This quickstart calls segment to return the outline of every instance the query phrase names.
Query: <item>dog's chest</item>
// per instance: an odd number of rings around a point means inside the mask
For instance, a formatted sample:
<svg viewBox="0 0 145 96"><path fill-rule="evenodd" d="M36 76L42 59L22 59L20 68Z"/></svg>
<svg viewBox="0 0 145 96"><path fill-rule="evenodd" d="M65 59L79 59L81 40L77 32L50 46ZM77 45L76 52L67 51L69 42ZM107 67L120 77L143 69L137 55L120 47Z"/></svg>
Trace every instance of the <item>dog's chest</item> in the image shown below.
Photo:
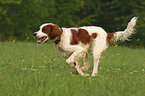
<svg viewBox="0 0 145 96"><path fill-rule="evenodd" d="M57 49L60 53L62 55L67 57L71 55L70 54L74 51L70 50L71 48L70 42L71 36L71 34L68 34L71 32L66 32L64 31L61 37L61 39L59 43L59 44L56 45Z"/></svg>
<svg viewBox="0 0 145 96"><path fill-rule="evenodd" d="M69 57L70 56L72 52L70 52L66 50L64 50L62 46L58 45L57 44L57 49L62 56Z"/></svg>

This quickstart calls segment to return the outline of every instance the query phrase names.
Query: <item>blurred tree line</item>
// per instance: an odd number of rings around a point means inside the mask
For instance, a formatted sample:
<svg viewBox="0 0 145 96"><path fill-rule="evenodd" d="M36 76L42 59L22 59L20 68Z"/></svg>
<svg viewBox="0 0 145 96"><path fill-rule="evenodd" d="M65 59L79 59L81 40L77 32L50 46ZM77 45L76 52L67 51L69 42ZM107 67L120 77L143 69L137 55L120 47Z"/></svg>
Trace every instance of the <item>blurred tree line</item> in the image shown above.
<svg viewBox="0 0 145 96"><path fill-rule="evenodd" d="M104 28L108 33L123 30L125 29L128 23L131 19L131 18L135 16L139 17L138 21L137 22L136 33L132 38L130 44L138 45L142 45L145 46L145 0L0 0L0 40L6 40L16 38L22 40L23 40L27 37L29 37L33 38L32 35L33 32L38 30L40 25L44 23L54 23L60 26L61 27L75 27L82 26L87 25L85 26L91 25L100 26Z"/></svg>

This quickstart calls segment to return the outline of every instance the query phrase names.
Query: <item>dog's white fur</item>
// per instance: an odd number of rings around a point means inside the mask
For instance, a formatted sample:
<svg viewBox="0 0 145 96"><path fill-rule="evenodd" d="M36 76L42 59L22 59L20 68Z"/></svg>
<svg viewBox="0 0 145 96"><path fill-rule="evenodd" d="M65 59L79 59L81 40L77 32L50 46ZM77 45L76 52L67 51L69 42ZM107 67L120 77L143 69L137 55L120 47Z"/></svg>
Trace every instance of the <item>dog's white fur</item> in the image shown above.
<svg viewBox="0 0 145 96"><path fill-rule="evenodd" d="M61 39L59 44L57 44L57 48L61 54L65 56L69 56L69 57L66 61L66 63L72 66L75 66L75 67L79 74L81 74L83 76L87 76L90 74L86 74L82 72L90 67L88 55L88 51L91 50L92 50L94 62L93 72L92 72L91 76L96 76L96 75L98 72L98 67L99 59L103 51L107 49L109 45L108 45L106 41L107 41L107 34L105 30L100 27L92 26L83 26L85 27L73 28L62 28L63 32L61 36ZM97 33L97 38L94 39L90 42L92 43L86 44L86 45L80 42L80 43L76 45L72 45L70 44L72 36L71 29L73 29L78 30L79 28L87 30L90 36L93 33ZM128 37L132 35L134 32L134 26L136 25L137 17L133 17L129 23L128 24L127 28L123 31L115 32L114 36L115 37L110 40L113 42L117 42L118 40L125 41L123 40L128 40ZM36 37L40 38L41 37L47 36L47 39L45 41L49 38L48 37L47 34L42 32L42 28L47 25L51 24L53 23L47 23L40 26L40 30L38 32L34 32L38 34L37 35ZM82 66L80 69L79 61L80 58L83 58L84 62L83 68ZM74 64L75 62L75 65Z"/></svg>

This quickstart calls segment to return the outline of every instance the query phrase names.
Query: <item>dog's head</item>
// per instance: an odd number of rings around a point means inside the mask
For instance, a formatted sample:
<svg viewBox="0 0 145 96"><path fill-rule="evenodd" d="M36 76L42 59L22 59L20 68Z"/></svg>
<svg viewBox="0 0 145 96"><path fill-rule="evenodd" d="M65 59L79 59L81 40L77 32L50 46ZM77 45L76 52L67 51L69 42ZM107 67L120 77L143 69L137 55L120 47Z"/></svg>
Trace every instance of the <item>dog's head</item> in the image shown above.
<svg viewBox="0 0 145 96"><path fill-rule="evenodd" d="M60 27L55 24L49 23L45 23L47 24L43 24L40 26L40 30L36 32L33 33L33 35L35 38L39 38L39 40L37 41L39 44L43 43L49 39L51 40L55 39L62 34L62 31Z"/></svg>

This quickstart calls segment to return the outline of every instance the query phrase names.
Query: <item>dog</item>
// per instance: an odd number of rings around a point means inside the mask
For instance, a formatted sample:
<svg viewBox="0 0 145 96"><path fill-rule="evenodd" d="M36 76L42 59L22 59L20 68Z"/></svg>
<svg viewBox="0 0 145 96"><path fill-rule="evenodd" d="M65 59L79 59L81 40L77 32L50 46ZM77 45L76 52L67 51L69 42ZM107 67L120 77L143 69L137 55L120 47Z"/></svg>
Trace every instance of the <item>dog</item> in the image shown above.
<svg viewBox="0 0 145 96"><path fill-rule="evenodd" d="M98 72L98 65L100 57L103 51L105 51L109 46L111 42L123 41L128 40L128 39L131 35L135 33L135 28L136 22L138 18L134 16L128 24L127 27L124 31L120 31L111 33L107 33L103 28L95 26L86 26L75 28L60 28L58 25L51 23L42 24L39 31L33 33L33 35L35 38L39 38L40 40L36 41L40 44L41 44L48 40L48 39L54 43L55 43L56 47L61 54L66 57L68 57L68 60L67 58L66 63L70 65L75 67L77 72L83 76L87 76L91 75L92 76L96 76ZM92 74L89 74L82 72L89 69L90 65L88 56L90 51L91 51L93 55L94 65ZM80 67L79 60L82 59L83 59L83 65L84 66Z"/></svg>

